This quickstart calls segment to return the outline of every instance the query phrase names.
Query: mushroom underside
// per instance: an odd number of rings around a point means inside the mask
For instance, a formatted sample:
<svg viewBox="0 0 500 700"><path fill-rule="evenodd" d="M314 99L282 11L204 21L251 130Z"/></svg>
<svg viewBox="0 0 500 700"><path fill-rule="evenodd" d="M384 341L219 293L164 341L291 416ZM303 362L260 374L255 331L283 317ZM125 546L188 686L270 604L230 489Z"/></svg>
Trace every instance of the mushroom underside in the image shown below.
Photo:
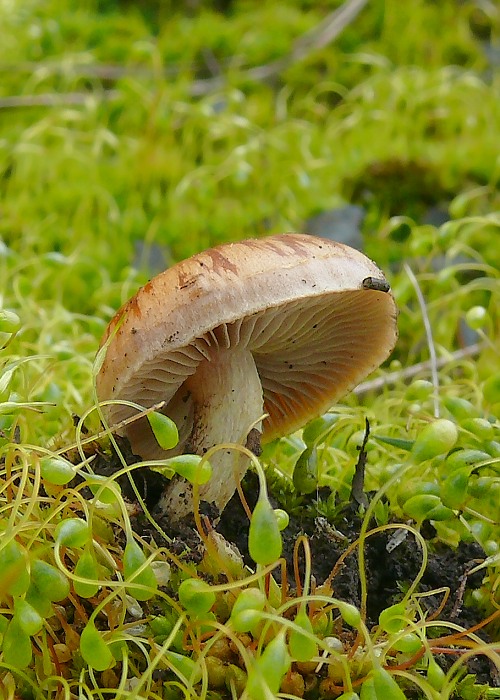
<svg viewBox="0 0 500 700"><path fill-rule="evenodd" d="M126 431L135 452L146 459L158 459L185 452L203 454L213 446L226 443L245 444L248 433L258 422L263 414L267 414L262 424L265 441L292 431L327 409L382 362L394 340L394 324L388 324L387 319L395 314L393 298L385 292L359 289L291 301L284 306L264 310L207 331L184 347L168 351L143 364L119 392L120 397L148 407L163 400L167 403L162 410L175 421L179 429L180 441L174 450L166 452L159 447L146 421L141 419L127 427ZM212 480L200 488L200 498L215 503L220 510L226 505L247 467L247 461L233 450L218 450L210 460L213 468ZM186 485L177 481L162 500L162 508L177 515L180 494L186 492ZM130 415L130 409L117 403L108 410L109 421L116 423ZM193 506L188 492L186 510Z"/></svg>

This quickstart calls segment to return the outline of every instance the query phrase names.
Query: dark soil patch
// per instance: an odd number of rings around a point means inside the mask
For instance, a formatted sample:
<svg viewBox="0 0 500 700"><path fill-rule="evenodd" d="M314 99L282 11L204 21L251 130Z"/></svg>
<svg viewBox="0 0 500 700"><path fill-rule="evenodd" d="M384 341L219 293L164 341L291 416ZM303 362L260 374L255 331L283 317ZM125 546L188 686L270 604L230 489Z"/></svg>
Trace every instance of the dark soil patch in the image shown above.
<svg viewBox="0 0 500 700"><path fill-rule="evenodd" d="M419 574L423 557L419 545L410 534L392 529L366 538L365 561L368 586L367 617L368 628L375 625L382 610L402 599L404 591ZM330 575L337 562L349 545L358 538L362 521L357 504L345 504L333 523L314 515L316 494L304 503L299 516L291 516L289 525L283 533L283 555L287 563L287 576L290 587L295 588L293 560L296 539L300 535L307 535L311 552L312 572L317 585L321 585ZM422 534L428 543L428 563L417 590L422 593L445 587L450 588L450 594L437 619L470 628L483 620L482 611L464 604L464 591L481 586L482 573L467 576L469 571L486 556L477 543L462 543L455 549L433 540L434 530L429 524ZM154 510L163 488L164 478L145 468L132 473L137 488L158 523L171 540L170 548L195 562L202 558L201 542L192 520L183 521L174 529L169 519ZM217 531L238 548L246 563L253 567L248 551L248 536L249 522L238 496L234 495L217 523L217 513L206 503L204 513ZM357 548L345 558L332 580L333 596L360 607L360 584ZM500 684L498 674L485 656L478 656L469 662L468 671L477 675L477 682L497 688ZM138 505L137 514L131 519L134 530L143 537L165 545L156 529L152 527ZM92 465L96 473L108 475L120 468L116 458L99 452ZM242 484L248 504L253 510L258 494L258 480L255 474L248 472ZM437 593L422 600L429 615L438 610L444 598ZM119 480L124 496L133 502L138 501L126 475ZM125 440L120 440L120 448L127 462L131 464L137 461ZM454 655L437 659L445 668L455 661ZM299 570L303 578L303 550L300 549ZM492 641L483 630L476 633L487 642ZM446 634L441 627L439 634Z"/></svg>

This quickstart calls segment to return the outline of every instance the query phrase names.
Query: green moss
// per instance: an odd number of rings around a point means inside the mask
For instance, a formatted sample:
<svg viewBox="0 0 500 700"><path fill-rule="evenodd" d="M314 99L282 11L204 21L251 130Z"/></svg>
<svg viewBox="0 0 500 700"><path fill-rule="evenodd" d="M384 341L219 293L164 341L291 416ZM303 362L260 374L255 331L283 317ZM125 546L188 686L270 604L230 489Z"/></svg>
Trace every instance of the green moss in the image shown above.
<svg viewBox="0 0 500 700"><path fill-rule="evenodd" d="M383 372L401 370L430 357L423 319L428 316L437 355L449 359L439 374L439 415L458 424L458 440L454 453L409 467L402 481L390 482L408 457L402 445L412 443L436 415L429 368L419 371L427 390L408 390L409 381L396 377L379 391L347 396L314 449L318 468L311 498L293 488L293 469L316 427L266 446L263 459L269 470L270 490L293 518L324 516L337 523L348 500L367 415L377 436L367 444L366 491L388 490L375 513L379 523L406 519L404 506L424 483L429 493L449 505L436 527L436 543L479 542L493 558L498 550L498 421L490 377L498 377L499 247L498 131L500 124L498 80L491 57L499 33L500 17L486 2L373 0L333 42L293 62L267 80L256 79L250 69L285 58L299 39L342 3L337 0L278 3L249 0L162 2L34 0L0 4L0 308L21 321L0 332L0 463L2 532L13 526L28 562L53 551L53 529L64 517L83 517L89 504L77 488L63 497L48 483L37 492L37 457L75 443L75 417L93 406L93 359L108 319L151 275L150 258L159 267L221 242L303 228L308 217L357 201L364 209L364 250L386 270L400 309L398 346ZM159 640L185 656L214 623L214 616L177 626L179 611L163 588L159 605L169 624ZM128 622L121 628L131 651L131 673L165 697L183 697L172 660L151 680L141 645L128 636ZM243 645L222 661L228 687L243 687L251 658ZM482 586L466 595L489 614L499 571L494 559L484 567ZM53 653L42 636L37 641L37 666L16 679L18 692L37 697L33 679ZM104 577L112 575L108 548L116 544L96 530L98 567ZM483 462L464 465L456 482L451 466L461 453L487 455ZM109 668L91 692L112 694L120 681ZM440 228L426 222L435 205L452 218ZM422 309L403 263L413 268L426 303ZM119 656L127 646L107 630L102 638ZM229 591L218 591L217 611L229 611L233 601ZM11 598L3 599L2 631L12 619ZM466 401L474 415L453 415L457 400ZM472 360L462 349L477 340L482 346ZM203 689L204 697L227 697L230 691ZM100 430L95 412L85 423L90 431ZM26 100L14 108L2 100L12 95ZM71 670L76 679L85 662L79 656ZM116 527L122 515L113 512L105 527ZM480 306L482 323L468 324ZM361 678L370 659L359 661ZM174 598L179 572L174 571L172 581ZM211 88L205 80L225 78ZM259 629L269 636L269 619ZM71 570L78 555L65 559Z"/></svg>

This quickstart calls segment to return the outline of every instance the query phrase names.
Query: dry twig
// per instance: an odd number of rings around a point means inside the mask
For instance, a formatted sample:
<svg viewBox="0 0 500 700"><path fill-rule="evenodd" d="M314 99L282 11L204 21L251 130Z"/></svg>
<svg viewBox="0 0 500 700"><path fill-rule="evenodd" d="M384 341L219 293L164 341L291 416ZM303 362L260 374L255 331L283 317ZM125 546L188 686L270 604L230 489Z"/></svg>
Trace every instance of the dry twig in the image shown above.
<svg viewBox="0 0 500 700"><path fill-rule="evenodd" d="M323 48L334 41L347 26L352 22L367 3L367 0L346 0L343 5L327 15L317 26L297 39L289 53L281 58L269 63L247 69L242 74L242 78L262 82L277 76L293 64L302 61L314 51ZM116 99L120 91L103 89L95 93L85 92L75 92L56 94L9 96L0 98L0 109L13 108L84 104L91 97L107 101ZM89 65L70 66L66 65L45 65L46 70L51 68L53 72L66 73L70 70L76 75L83 77L94 77L105 80L117 80L125 76L152 77L154 72L140 67ZM219 66L211 62L211 70L215 73L213 77L193 81L188 89L193 97L200 97L223 88L227 82L226 76L219 71ZM34 71L41 67L37 63L26 63L19 66L0 66L2 72L22 69ZM175 71L170 68L163 72L163 76L171 76Z"/></svg>
<svg viewBox="0 0 500 700"><path fill-rule="evenodd" d="M453 362L478 355L485 346L483 343L476 343L449 354L449 355L436 359L435 363L430 360L424 361L397 371L385 374L375 379L364 382L358 385L353 391L356 395L363 395L373 391L378 391L387 386L395 385L401 381L411 379L421 373L431 371L433 366L439 369Z"/></svg>

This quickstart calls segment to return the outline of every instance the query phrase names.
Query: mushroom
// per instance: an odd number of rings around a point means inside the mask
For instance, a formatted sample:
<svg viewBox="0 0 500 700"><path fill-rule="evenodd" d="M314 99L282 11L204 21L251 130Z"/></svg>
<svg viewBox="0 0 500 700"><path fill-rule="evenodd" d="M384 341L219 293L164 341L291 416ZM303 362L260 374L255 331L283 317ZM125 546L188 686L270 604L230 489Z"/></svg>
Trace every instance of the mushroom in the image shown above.
<svg viewBox="0 0 500 700"><path fill-rule="evenodd" d="M284 234L226 244L201 252L159 274L137 292L117 313L109 325L100 346L108 344L96 381L99 400L118 400L103 407L110 426L121 422L134 414L134 409L118 401L131 401L148 408L164 400L162 411L178 424L179 442L176 448L165 451L159 446L145 417L129 424L121 431L128 437L134 453L149 461L188 452L203 455L212 447L223 443L256 444L256 429L265 441L290 433L325 411L388 358L397 338L395 301L379 268L360 252L342 244L308 235ZM222 449L211 456L212 478L200 488L200 498L214 504L220 511L226 506L249 464L236 450ZM175 521L193 510L191 486L179 477L172 478L159 504Z"/></svg>

